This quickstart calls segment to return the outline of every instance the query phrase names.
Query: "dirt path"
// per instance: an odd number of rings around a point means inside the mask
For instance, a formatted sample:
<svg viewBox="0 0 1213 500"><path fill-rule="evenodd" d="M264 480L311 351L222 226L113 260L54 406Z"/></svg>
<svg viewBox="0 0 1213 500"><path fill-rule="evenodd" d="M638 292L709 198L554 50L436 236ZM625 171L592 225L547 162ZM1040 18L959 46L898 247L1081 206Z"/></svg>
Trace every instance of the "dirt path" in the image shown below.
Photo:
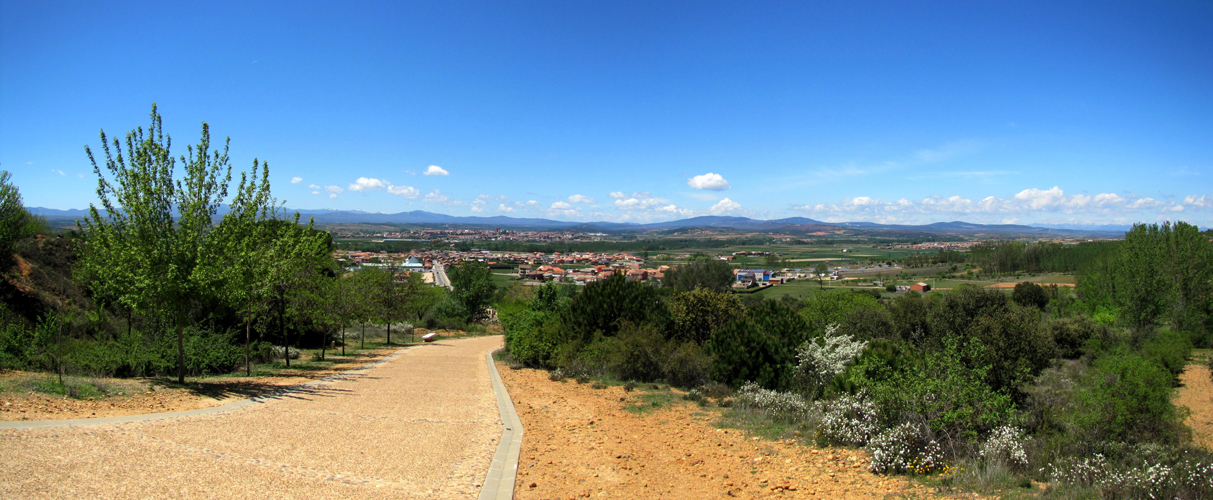
<svg viewBox="0 0 1213 500"><path fill-rule="evenodd" d="M502 429L483 354L501 344L500 336L442 341L415 347L368 371L285 395L274 401L224 413L159 421L71 428L0 431L0 456L5 456L5 466L0 472L0 498L232 498L253 496L271 498L469 498L477 496Z"/></svg>
<svg viewBox="0 0 1213 500"><path fill-rule="evenodd" d="M512 370L501 364L497 365L526 429L515 492L515 499L618 498L791 498L865 498L910 495L920 498L931 496L926 488L901 477L876 475L867 471L868 456L861 451L838 448L813 448L793 442L766 442L739 431L712 427L719 414L689 403L667 406L646 414L633 414L623 408L638 397L618 387L594 389L588 384L549 381L546 372L528 369Z"/></svg>
<svg viewBox="0 0 1213 500"><path fill-rule="evenodd" d="M1180 377L1181 385L1177 391L1173 403L1177 406L1190 408L1191 412L1185 422L1193 431L1193 439L1196 444L1207 449L1213 449L1213 378L1204 357L1200 356L1195 356L1194 362L1188 365ZM1206 350L1202 356L1208 356L1213 354Z"/></svg>

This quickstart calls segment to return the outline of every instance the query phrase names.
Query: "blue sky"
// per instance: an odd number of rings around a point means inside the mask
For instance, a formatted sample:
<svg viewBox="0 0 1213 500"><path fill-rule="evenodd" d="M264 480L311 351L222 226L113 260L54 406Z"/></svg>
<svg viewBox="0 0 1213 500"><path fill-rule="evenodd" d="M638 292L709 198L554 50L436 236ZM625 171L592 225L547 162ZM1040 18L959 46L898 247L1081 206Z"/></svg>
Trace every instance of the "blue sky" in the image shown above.
<svg viewBox="0 0 1213 500"><path fill-rule="evenodd" d="M516 2L510 3L406 2L0 2L0 167L10 171L28 206L82 209L95 199L96 180L82 146L98 147L101 128L114 137L146 123L152 101L157 103L179 152L197 139L201 121L218 137L230 136L234 167L246 171L256 157L270 162L275 195L290 207L552 218L566 220L653 221L712 214L910 223L956 220L990 223L1122 223L1171 219L1213 226L1213 5L1208 2L864 2L731 4L700 2Z"/></svg>

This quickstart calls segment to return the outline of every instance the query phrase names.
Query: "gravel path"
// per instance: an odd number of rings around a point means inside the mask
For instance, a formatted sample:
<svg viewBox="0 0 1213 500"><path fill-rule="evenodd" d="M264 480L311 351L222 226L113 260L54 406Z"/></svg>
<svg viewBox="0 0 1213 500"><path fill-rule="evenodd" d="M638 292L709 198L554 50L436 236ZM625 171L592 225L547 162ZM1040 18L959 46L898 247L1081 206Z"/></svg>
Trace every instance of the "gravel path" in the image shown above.
<svg viewBox="0 0 1213 500"><path fill-rule="evenodd" d="M78 497L131 498L473 498L478 494L502 429L484 355L501 344L501 336L435 342L418 346L368 371L285 395L276 400L225 413L160 421L68 428L0 431L0 456L6 457L0 473L0 498L55 498Z"/></svg>

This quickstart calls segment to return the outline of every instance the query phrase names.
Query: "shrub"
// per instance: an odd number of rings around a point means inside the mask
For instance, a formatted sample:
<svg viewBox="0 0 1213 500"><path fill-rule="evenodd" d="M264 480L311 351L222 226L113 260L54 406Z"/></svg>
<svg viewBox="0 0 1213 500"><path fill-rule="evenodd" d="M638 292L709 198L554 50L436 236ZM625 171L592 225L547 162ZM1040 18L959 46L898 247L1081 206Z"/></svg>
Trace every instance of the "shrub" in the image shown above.
<svg viewBox="0 0 1213 500"><path fill-rule="evenodd" d="M1050 300L1044 288L1037 284L1025 281L1017 284L1014 288L1012 294L1012 299L1016 304L1026 307L1034 307L1042 311Z"/></svg>
<svg viewBox="0 0 1213 500"><path fill-rule="evenodd" d="M979 317L966 331L968 338L979 340L971 349L966 349L965 361L970 368L986 368L986 382L995 390L1007 390L1021 399L1018 388L1032 379L1047 367L1055 349L1046 333L1040 328L1037 310L1029 308L1010 308L999 310Z"/></svg>
<svg viewBox="0 0 1213 500"><path fill-rule="evenodd" d="M878 299L867 293L856 293L844 290L836 290L815 294L805 299L799 313L805 321L809 331L818 334L825 331L826 326L833 324L840 324L845 322L851 317L852 313L858 311L859 315L871 313L884 310Z"/></svg>
<svg viewBox="0 0 1213 500"><path fill-rule="evenodd" d="M938 442L929 438L929 432L921 427L911 423L905 422L878 434L868 443L867 448L873 455L869 467L872 472L881 473L904 473L929 474L945 468L947 463Z"/></svg>
<svg viewBox="0 0 1213 500"><path fill-rule="evenodd" d="M823 387L844 371L865 348L868 342L856 341L847 335L834 335L838 325L831 325L826 328L826 333L822 338L807 341L798 348L796 356L798 362L797 371L811 383L814 388Z"/></svg>
<svg viewBox="0 0 1213 500"><path fill-rule="evenodd" d="M667 356L667 344L662 334L653 325L625 323L614 338L604 339L606 369L621 380L635 380L644 382L662 379L664 374L663 363Z"/></svg>
<svg viewBox="0 0 1213 500"><path fill-rule="evenodd" d="M525 366L541 368L554 366L557 351L566 341L559 318L554 313L530 310L530 309L509 313L504 313L499 317L505 336L505 346L512 356Z"/></svg>
<svg viewBox="0 0 1213 500"><path fill-rule="evenodd" d="M1106 355L1095 360L1090 371L1086 375L1078 392L1073 424L1082 439L1088 441L1107 441L1173 443L1177 441L1181 425L1177 410L1170 401L1173 376L1162 364L1134 353Z"/></svg>
<svg viewBox="0 0 1213 500"><path fill-rule="evenodd" d="M965 335L970 327L980 317L993 315L1007 310L1009 306L1006 295L996 290L981 288L972 285L964 284L944 295L940 303L931 308L927 321L930 325L930 330L927 334L926 343L938 348L945 337Z"/></svg>
<svg viewBox="0 0 1213 500"><path fill-rule="evenodd" d="M741 302L735 295L696 287L693 291L676 294L667 301L670 317L670 336L675 339L700 343L708 341L714 332L724 325L742 316L745 312Z"/></svg>
<svg viewBox="0 0 1213 500"><path fill-rule="evenodd" d="M711 379L738 387L752 380L766 389L786 389L791 385L795 372L795 347L805 342L805 323L795 312L775 301L767 301L748 311L746 317L728 324L719 330L708 343L705 350L713 357Z"/></svg>
<svg viewBox="0 0 1213 500"><path fill-rule="evenodd" d="M1010 465L1021 468L1028 466L1028 459L1023 445L1024 435L1021 429L1011 426L1002 426L997 428L987 437L987 441L981 445L979 455L990 464Z"/></svg>
<svg viewBox="0 0 1213 500"><path fill-rule="evenodd" d="M799 422L807 419L818 409L811 403L797 394L766 389L753 382L749 382L742 386L738 391L733 403L740 408L760 411L776 419L791 422Z"/></svg>
<svg viewBox="0 0 1213 500"><path fill-rule="evenodd" d="M1074 359L1081 356L1083 348L1090 339L1098 335L1098 331L1106 328L1082 316L1072 318L1058 319L1050 322L1048 326L1049 335L1052 339L1058 357L1069 359Z"/></svg>
<svg viewBox="0 0 1213 500"><path fill-rule="evenodd" d="M885 288L886 292L890 293L894 293L898 290L897 289L896 285L891 284L887 284Z"/></svg>
<svg viewBox="0 0 1213 500"><path fill-rule="evenodd" d="M572 298L562 320L572 333L578 336L582 342L588 344L596 334L609 337L616 335L623 323L628 322L635 324L646 323L664 324L666 312L664 304L660 299L656 288L634 281L628 281L623 274L617 273L605 279L586 285L581 293Z"/></svg>
<svg viewBox="0 0 1213 500"><path fill-rule="evenodd" d="M879 415L875 403L864 390L854 395L843 395L835 399L820 402L821 417L818 432L818 437L829 444L864 446L880 429Z"/></svg>
<svg viewBox="0 0 1213 500"><path fill-rule="evenodd" d="M669 350L664 362L662 371L665 375L665 379L672 385L685 388L701 386L705 384L710 384L710 372L712 365L712 358L705 353L703 349L693 342L686 342L680 344L672 343L668 344Z"/></svg>

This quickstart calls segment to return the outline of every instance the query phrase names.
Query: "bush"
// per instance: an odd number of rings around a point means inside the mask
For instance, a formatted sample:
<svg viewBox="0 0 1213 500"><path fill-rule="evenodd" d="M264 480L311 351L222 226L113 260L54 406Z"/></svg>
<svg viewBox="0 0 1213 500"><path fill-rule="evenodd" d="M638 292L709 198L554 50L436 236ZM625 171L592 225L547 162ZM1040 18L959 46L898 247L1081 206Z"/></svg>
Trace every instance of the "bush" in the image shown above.
<svg viewBox="0 0 1213 500"><path fill-rule="evenodd" d="M805 377L813 389L824 387L838 375L842 373L866 347L867 342L855 341L848 335L834 335L838 325L830 325L822 338L807 341L798 348L796 356L798 361L797 370L801 376Z"/></svg>
<svg viewBox="0 0 1213 500"><path fill-rule="evenodd" d="M674 295L667 302L670 318L670 337L679 340L700 343L708 341L714 332L718 330L724 325L741 317L745 312L740 300L734 295L701 288L695 290Z"/></svg>
<svg viewBox="0 0 1213 500"><path fill-rule="evenodd" d="M869 467L872 472L881 473L903 473L930 474L946 467L946 460L937 441L929 438L929 431L915 424L905 422L882 432L873 438L866 448L873 454Z"/></svg>
<svg viewBox="0 0 1213 500"><path fill-rule="evenodd" d="M1048 366L1055 349L1046 333L1040 327L1037 309L1017 307L1000 310L978 317L966 332L969 339L977 340L965 357L968 366L973 369L988 367L986 371L986 381L993 390L1006 390L1020 398L1019 387L1032 379Z"/></svg>
<svg viewBox="0 0 1213 500"><path fill-rule="evenodd" d="M606 279L588 284L580 294L572 298L563 318L565 324L573 334L577 335L582 342L588 344L596 334L606 337L614 336L624 322L638 323L653 323L664 326L666 311L663 303L660 299L656 288L636 281L628 281L623 274L616 273Z"/></svg>
<svg viewBox="0 0 1213 500"><path fill-rule="evenodd" d="M676 387L687 388L698 387L710 383L710 372L712 364L712 359L700 346L692 342L668 344L670 350L666 358L663 369L667 382Z"/></svg>
<svg viewBox="0 0 1213 500"><path fill-rule="evenodd" d="M525 366L543 368L554 366L558 350L567 340L558 317L553 313L528 310L501 314L500 319L505 335L505 346L512 356Z"/></svg>
<svg viewBox="0 0 1213 500"><path fill-rule="evenodd" d="M1017 284L1014 288L1012 294L1012 299L1016 304L1026 307L1034 307L1042 311L1049 302L1049 298L1044 288L1037 284L1025 281Z"/></svg>
<svg viewBox="0 0 1213 500"><path fill-rule="evenodd" d="M1050 322L1047 329L1055 347L1057 356L1066 359L1074 359L1082 355L1083 348L1090 339L1099 335L1100 330L1106 329L1106 327L1098 324L1083 316L1073 317L1073 318L1058 319Z"/></svg>
<svg viewBox="0 0 1213 500"><path fill-rule="evenodd" d="M667 356L667 346L663 335L653 325L625 323L615 337L605 340L605 353L606 369L620 380L632 380L647 382L662 379L664 374L663 363Z"/></svg>
<svg viewBox="0 0 1213 500"><path fill-rule="evenodd" d="M1163 364L1135 353L1107 355L1096 359L1083 381L1078 393L1073 425L1081 439L1090 442L1105 441L1177 443L1182 427L1176 408L1170 402L1173 377Z"/></svg>
<svg viewBox="0 0 1213 500"><path fill-rule="evenodd" d="M775 301L765 301L747 312L746 317L728 324L721 328L704 348L713 358L711 379L737 387L751 380L764 388L780 390L791 386L795 373L795 348L806 340L806 324L795 312Z"/></svg>

